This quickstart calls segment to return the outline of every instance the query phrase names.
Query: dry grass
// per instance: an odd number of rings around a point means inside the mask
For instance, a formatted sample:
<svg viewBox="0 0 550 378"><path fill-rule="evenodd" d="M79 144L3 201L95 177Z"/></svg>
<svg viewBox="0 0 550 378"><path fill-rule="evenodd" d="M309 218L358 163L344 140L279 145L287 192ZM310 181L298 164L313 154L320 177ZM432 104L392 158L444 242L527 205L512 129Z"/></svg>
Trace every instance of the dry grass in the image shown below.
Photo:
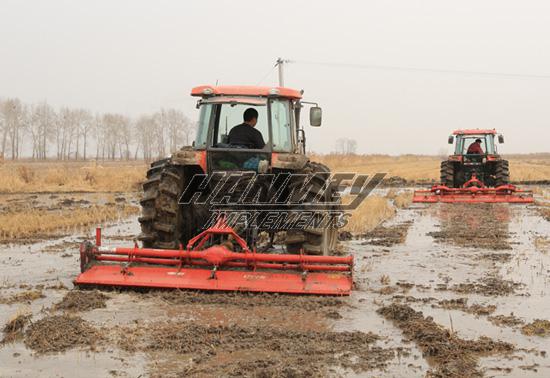
<svg viewBox="0 0 550 378"><path fill-rule="evenodd" d="M534 336L534 335L543 337L550 336L550 321L546 320L536 319L531 323L527 324L521 328L521 332L526 335L530 336Z"/></svg>
<svg viewBox="0 0 550 378"><path fill-rule="evenodd" d="M122 162L103 165L91 163L43 162L8 162L0 166L0 192L6 193L55 192L87 191L85 192L133 191L138 190L145 177L147 166L144 162L131 164Z"/></svg>
<svg viewBox="0 0 550 378"><path fill-rule="evenodd" d="M535 238L533 242L534 245L537 250L545 253L549 251L550 251L550 239L546 237L543 236L535 237Z"/></svg>
<svg viewBox="0 0 550 378"><path fill-rule="evenodd" d="M25 311L18 311L16 315L11 318L5 325L2 329L4 336L0 344L6 343L13 342L22 337L24 328L30 321L32 316L33 315Z"/></svg>
<svg viewBox="0 0 550 378"><path fill-rule="evenodd" d="M330 167L333 172L348 172L372 174L379 172L388 172L388 177L397 176L410 181L439 180L439 172L441 157L433 156L411 155L394 156L382 155L352 155L346 156L330 154L326 155L312 155L312 160L320 162ZM526 154L505 156L510 161L511 181L529 181L550 180L550 154Z"/></svg>
<svg viewBox="0 0 550 378"><path fill-rule="evenodd" d="M396 208L401 209L408 207L412 203L413 195L413 191L408 190L406 191L401 191L399 192L393 188L388 191L386 198L390 199Z"/></svg>
<svg viewBox="0 0 550 378"><path fill-rule="evenodd" d="M348 223L343 230L358 234L364 233L373 229L384 221L394 216L396 211L387 198L379 196L369 196L360 204L358 208L353 211L348 219ZM345 197L343 203L347 203Z"/></svg>
<svg viewBox="0 0 550 378"><path fill-rule="evenodd" d="M33 210L21 212L4 212L0 214L0 241L53 236L65 231L73 231L79 228L100 224L100 223L128 217L139 212L139 207L128 205L105 205L103 206L93 206L86 208L54 210L53 211L41 210Z"/></svg>
<svg viewBox="0 0 550 378"><path fill-rule="evenodd" d="M45 297L44 293L40 290L36 290L32 289L33 290L28 290L14 294L8 298L4 298L0 297L0 303L12 304L17 303L28 303Z"/></svg>
<svg viewBox="0 0 550 378"><path fill-rule="evenodd" d="M389 175L386 177L397 176L409 180L418 180L422 179L433 180L439 180L439 168L440 160L438 157L428 156L406 155L396 157L383 155L351 155L345 156L339 155L330 154L326 155L318 155L312 156L312 160L320 162L330 167L333 172L349 172L367 174L373 174L379 172L384 172Z"/></svg>

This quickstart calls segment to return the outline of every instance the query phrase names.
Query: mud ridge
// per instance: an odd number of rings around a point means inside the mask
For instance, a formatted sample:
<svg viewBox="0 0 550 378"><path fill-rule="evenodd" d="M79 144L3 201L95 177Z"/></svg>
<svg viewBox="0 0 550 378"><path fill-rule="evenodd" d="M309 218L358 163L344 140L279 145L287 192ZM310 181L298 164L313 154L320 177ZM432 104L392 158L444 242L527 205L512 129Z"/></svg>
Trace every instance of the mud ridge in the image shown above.
<svg viewBox="0 0 550 378"><path fill-rule="evenodd" d="M93 350L95 346L102 338L98 331L87 322L79 317L67 315L56 315L41 319L29 326L24 336L24 342L27 347L40 354L55 352L61 352L76 347L87 347Z"/></svg>
<svg viewBox="0 0 550 378"><path fill-rule="evenodd" d="M222 326L204 326L187 322L173 322L152 323L134 328L122 327L118 328L118 344L122 349L132 352L142 351L149 352L175 353L182 358L189 355L194 362L183 369L182 376L206 374L216 376L267 376L271 377L288 376L325 376L329 367L337 367L358 372L384 368L389 360L394 358L394 351L373 345L380 338L372 333L352 332L294 331L270 327Z"/></svg>
<svg viewBox="0 0 550 378"><path fill-rule="evenodd" d="M403 333L407 337L416 343L421 350L424 356L433 367L426 376L433 377L482 377L483 373L479 370L478 361L479 357L484 355L513 352L514 348L512 344L494 340L483 336L476 340L463 340L443 327L434 322L431 317L424 317L423 312L418 312L406 305L396 303L381 308L376 311L395 324Z"/></svg>
<svg viewBox="0 0 550 378"><path fill-rule="evenodd" d="M72 290L67 293L62 300L52 307L56 310L82 311L86 311L98 308L106 308L106 301L110 298L101 292L96 290L92 291L80 290Z"/></svg>
<svg viewBox="0 0 550 378"><path fill-rule="evenodd" d="M368 239L361 244L363 245L370 245L383 246L390 247L395 245L404 243L409 229L413 222L411 221L405 222L390 226L386 226L380 225L373 229L373 230L361 235L361 238Z"/></svg>
<svg viewBox="0 0 550 378"><path fill-rule="evenodd" d="M267 293L240 293L236 292L220 293L209 293L192 291L174 290L152 290L140 294L150 298L157 298L171 304L233 305L243 307L252 307L260 305L279 306L298 308L308 311L316 311L322 308L329 308L347 306L351 306L344 300L336 297L280 295Z"/></svg>
<svg viewBox="0 0 550 378"><path fill-rule="evenodd" d="M523 334L530 336L534 335L543 337L550 336L550 321L546 320L536 319L530 323L523 326L521 330Z"/></svg>
<svg viewBox="0 0 550 378"><path fill-rule="evenodd" d="M467 298L456 298L458 299L440 300L437 304L433 304L432 307L437 308L437 307L450 310L459 310L468 313L478 315L488 315L493 313L496 309L496 305L483 305L477 304L469 305L467 304L468 300Z"/></svg>
<svg viewBox="0 0 550 378"><path fill-rule="evenodd" d="M437 290L448 290L462 294L471 294L473 293L485 296L504 296L514 294L524 286L519 283L504 279L496 275L489 275L491 276L484 277L474 282L469 282L456 284L450 287L444 284L442 285L438 285Z"/></svg>

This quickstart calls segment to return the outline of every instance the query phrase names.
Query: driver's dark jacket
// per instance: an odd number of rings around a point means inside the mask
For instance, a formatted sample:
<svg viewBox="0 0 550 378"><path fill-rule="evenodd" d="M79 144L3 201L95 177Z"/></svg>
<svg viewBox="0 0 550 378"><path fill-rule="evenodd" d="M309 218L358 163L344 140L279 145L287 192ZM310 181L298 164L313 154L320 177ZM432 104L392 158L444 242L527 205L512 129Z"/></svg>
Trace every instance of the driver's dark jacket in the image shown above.
<svg viewBox="0 0 550 378"><path fill-rule="evenodd" d="M228 141L230 145L246 147L252 149L262 149L265 145L261 132L257 130L253 127L245 123L238 125L233 127L229 132Z"/></svg>

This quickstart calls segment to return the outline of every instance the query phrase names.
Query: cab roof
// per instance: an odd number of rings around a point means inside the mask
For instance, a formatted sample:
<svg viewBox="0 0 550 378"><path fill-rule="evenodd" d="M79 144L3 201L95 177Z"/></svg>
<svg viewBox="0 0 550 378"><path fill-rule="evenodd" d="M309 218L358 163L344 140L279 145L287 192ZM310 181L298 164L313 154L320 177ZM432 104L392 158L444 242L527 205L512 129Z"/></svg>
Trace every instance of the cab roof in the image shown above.
<svg viewBox="0 0 550 378"><path fill-rule="evenodd" d="M496 135L497 133L495 129L463 129L459 130L455 130L452 135Z"/></svg>
<svg viewBox="0 0 550 378"><path fill-rule="evenodd" d="M193 88L191 92L192 96L208 97L215 96L239 96L282 97L292 99L301 99L302 95L301 91L284 87L271 87L249 86L218 86L204 85Z"/></svg>

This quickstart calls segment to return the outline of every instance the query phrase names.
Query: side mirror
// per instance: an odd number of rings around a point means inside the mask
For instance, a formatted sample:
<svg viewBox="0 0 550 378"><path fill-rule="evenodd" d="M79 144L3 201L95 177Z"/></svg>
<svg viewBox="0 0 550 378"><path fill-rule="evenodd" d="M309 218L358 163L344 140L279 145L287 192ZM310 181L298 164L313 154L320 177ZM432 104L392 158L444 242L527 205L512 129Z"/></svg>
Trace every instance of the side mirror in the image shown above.
<svg viewBox="0 0 550 378"><path fill-rule="evenodd" d="M502 134L498 135L498 140L500 144L503 144L504 142L504 138Z"/></svg>
<svg viewBox="0 0 550 378"><path fill-rule="evenodd" d="M453 144L454 142L454 138L452 135L448 137L448 144Z"/></svg>
<svg viewBox="0 0 550 378"><path fill-rule="evenodd" d="M322 122L322 108L315 106L317 107L311 107L310 110L310 125L314 127L320 127Z"/></svg>

